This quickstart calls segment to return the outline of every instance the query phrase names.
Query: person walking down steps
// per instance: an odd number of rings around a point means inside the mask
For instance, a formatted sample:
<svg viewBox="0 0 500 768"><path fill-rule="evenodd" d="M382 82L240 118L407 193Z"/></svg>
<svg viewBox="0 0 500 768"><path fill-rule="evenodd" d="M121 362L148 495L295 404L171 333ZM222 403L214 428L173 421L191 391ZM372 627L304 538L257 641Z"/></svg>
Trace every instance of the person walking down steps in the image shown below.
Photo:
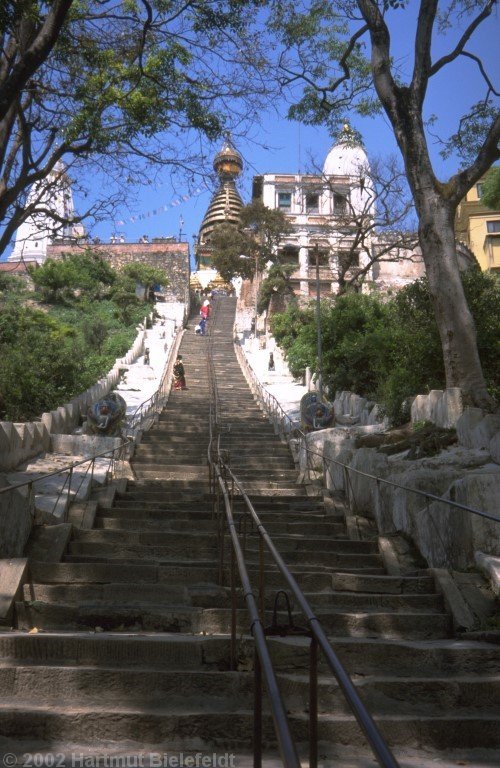
<svg viewBox="0 0 500 768"><path fill-rule="evenodd" d="M187 390L185 375L185 371L184 366L182 360L182 355L177 355L177 357L173 367L173 385L175 390Z"/></svg>

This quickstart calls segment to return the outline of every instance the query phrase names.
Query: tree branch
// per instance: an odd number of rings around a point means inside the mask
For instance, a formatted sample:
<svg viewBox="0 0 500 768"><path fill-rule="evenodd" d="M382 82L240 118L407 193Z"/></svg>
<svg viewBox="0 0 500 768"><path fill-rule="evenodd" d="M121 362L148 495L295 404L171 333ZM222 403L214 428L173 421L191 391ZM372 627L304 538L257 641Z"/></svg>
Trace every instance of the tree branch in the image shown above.
<svg viewBox="0 0 500 768"><path fill-rule="evenodd" d="M0 91L0 120L4 117L14 100L25 87L29 79L40 66L48 57L55 45L73 2L73 0L54 0L46 17L41 27L36 34L35 38L30 44L20 60L13 66Z"/></svg>
<svg viewBox="0 0 500 768"><path fill-rule="evenodd" d="M431 68L428 76L431 77L446 65L456 59L461 54L464 52L464 48L474 32L479 26L491 13L496 0L488 0L487 4L480 14L473 20L460 39L454 50L434 63Z"/></svg>
<svg viewBox="0 0 500 768"><path fill-rule="evenodd" d="M422 106L427 88L431 66L431 53L432 35L438 4L437 0L422 0L419 13L415 41L415 49L414 68L412 80L410 88L415 97L420 108Z"/></svg>
<svg viewBox="0 0 500 768"><path fill-rule="evenodd" d="M470 166L460 173L452 177L448 184L450 191L449 198L456 206L468 191L484 174L500 156L499 142L500 140L500 114L492 124L485 140L478 153L476 160Z"/></svg>

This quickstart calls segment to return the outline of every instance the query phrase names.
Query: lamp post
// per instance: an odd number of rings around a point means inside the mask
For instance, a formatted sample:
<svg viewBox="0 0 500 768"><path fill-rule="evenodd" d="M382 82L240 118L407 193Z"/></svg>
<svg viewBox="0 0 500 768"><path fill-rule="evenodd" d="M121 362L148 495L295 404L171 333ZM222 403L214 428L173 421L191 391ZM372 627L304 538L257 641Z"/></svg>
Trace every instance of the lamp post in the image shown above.
<svg viewBox="0 0 500 768"><path fill-rule="evenodd" d="M258 255L256 252L255 257L255 266L254 277L255 291L254 314L253 325L254 323L254 333L256 339L257 337L257 331L258 309L258 290L257 286L258 270ZM242 254L238 257L247 260L253 257Z"/></svg>
<svg viewBox="0 0 500 768"><path fill-rule="evenodd" d="M318 369L317 373L318 377L318 391L320 402L322 399L322 350L321 327L321 315L320 292L319 256L319 250L317 242L314 247L316 270L316 312L317 334L317 347Z"/></svg>

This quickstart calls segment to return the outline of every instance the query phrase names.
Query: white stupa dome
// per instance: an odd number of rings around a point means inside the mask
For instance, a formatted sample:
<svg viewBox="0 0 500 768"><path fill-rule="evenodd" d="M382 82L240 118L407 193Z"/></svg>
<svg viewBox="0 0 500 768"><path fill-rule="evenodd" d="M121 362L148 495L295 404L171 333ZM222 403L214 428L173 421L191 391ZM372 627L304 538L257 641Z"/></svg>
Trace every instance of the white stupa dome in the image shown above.
<svg viewBox="0 0 500 768"><path fill-rule="evenodd" d="M337 141L330 150L325 160L322 173L326 176L333 176L338 175L352 177L358 177L369 169L369 163L367 155L356 134L348 125L345 125Z"/></svg>
<svg viewBox="0 0 500 768"><path fill-rule="evenodd" d="M330 150L325 160L322 173L326 177L338 176L347 177L350 190L350 201L353 211L357 214L374 215L375 207L374 203L375 197L370 179L370 167L368 157L362 145L360 136L346 124L336 142Z"/></svg>

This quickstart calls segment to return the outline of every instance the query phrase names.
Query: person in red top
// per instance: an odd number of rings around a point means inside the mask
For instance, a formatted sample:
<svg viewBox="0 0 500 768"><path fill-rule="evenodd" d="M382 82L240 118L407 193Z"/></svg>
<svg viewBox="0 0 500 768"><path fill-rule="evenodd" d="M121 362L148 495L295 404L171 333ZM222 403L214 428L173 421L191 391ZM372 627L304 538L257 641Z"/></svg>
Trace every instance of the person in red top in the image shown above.
<svg viewBox="0 0 500 768"><path fill-rule="evenodd" d="M207 321L209 319L210 309L210 302L207 300L205 300L200 310L200 313L201 317Z"/></svg>

